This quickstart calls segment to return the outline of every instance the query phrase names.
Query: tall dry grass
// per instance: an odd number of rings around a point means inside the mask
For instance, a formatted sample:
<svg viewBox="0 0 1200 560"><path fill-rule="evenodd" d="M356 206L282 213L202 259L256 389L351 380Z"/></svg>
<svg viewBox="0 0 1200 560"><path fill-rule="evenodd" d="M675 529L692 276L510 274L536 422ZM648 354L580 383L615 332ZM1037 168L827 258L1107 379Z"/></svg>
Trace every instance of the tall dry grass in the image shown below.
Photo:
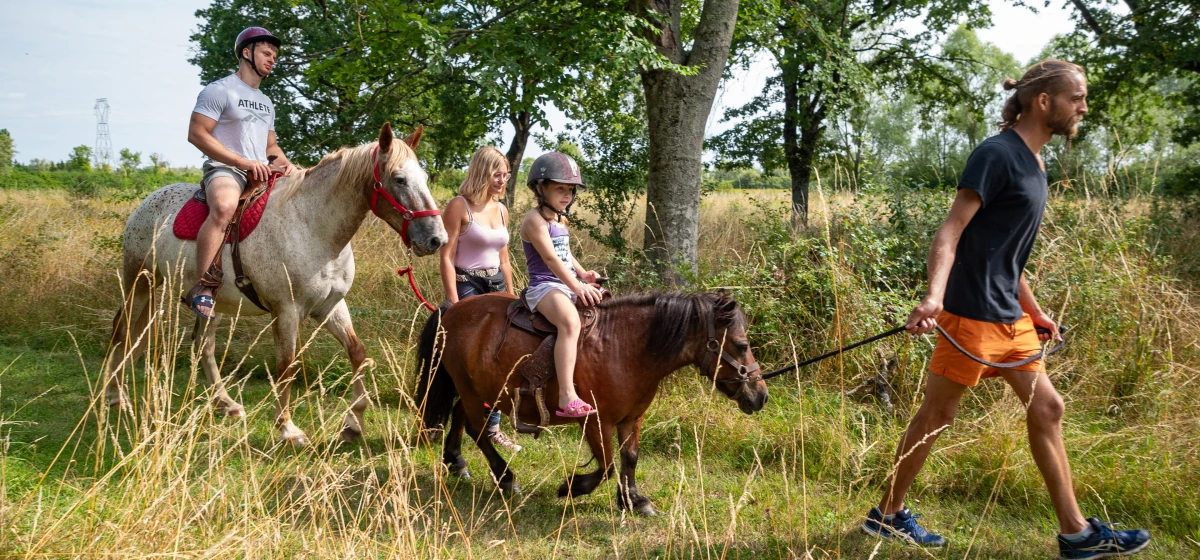
<svg viewBox="0 0 1200 560"><path fill-rule="evenodd" d="M1053 517L1026 444L1022 408L1010 390L986 383L967 397L961 419L942 436L910 500L953 544L939 553L889 547L854 531L863 514L877 499L905 420L918 404L931 341L900 339L779 379L766 410L747 418L688 371L669 379L646 418L638 485L663 513L654 519L633 518L616 509L614 480L571 502L553 497L558 481L589 458L578 429L558 429L511 459L524 493L508 497L497 492L478 453L466 446L474 480L448 478L437 447L417 443L412 408L414 330L425 315L394 269L408 261L396 234L372 218L354 241L359 273L348 303L375 365L368 376L373 403L362 445L334 444L349 403L349 367L333 340L305 326L303 384L293 402L297 421L315 443L301 452L281 448L272 427L271 352L265 318L225 322L217 346L232 393L248 407L246 420L217 419L187 338L191 322L166 295L148 335L159 341L127 378L137 410L133 416L111 414L105 406L99 366L112 314L120 303L116 275L120 230L133 204L47 193L0 191L0 475L0 553L32 557L523 557L924 557L1039 558L1052 553ZM1145 199L1056 199L1031 269L1039 297L1078 329L1069 350L1051 364L1051 376L1068 401L1067 438L1085 511L1156 530L1153 557L1200 555L1196 488L1200 487L1200 383L1195 356L1200 317L1191 285L1173 275L1180 257L1155 246L1151 203ZM896 228L921 226L939 202L889 225L886 194L816 196L810 231L794 232L778 219L787 204L785 193L718 193L704 198L701 220L701 284L730 287L752 315L751 335L761 359L777 364L881 330L903 312L918 288L903 259L921 248L905 248ZM589 267L610 267L620 290L651 288L628 262L578 234L577 256ZM895 363L886 380L893 409L846 393L879 373L881 356ZM417 281L432 301L439 299L436 262L416 260ZM640 245L640 219L626 235ZM881 279L868 273L874 267L891 271Z"/></svg>

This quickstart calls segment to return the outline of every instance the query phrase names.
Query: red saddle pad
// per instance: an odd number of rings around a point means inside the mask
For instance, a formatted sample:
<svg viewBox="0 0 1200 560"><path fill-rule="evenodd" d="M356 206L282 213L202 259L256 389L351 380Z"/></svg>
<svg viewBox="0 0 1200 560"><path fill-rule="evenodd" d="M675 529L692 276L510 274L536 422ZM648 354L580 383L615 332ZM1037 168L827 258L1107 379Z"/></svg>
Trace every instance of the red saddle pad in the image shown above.
<svg viewBox="0 0 1200 560"><path fill-rule="evenodd" d="M198 235L198 231L209 215L209 208L206 203L198 201L194 198L189 198L176 217L173 227L173 232L176 237L183 240L195 240ZM268 199L273 189L269 187L264 194L255 201L243 212L241 223L239 241L243 241L254 231L262 216ZM226 244L231 240L226 239Z"/></svg>

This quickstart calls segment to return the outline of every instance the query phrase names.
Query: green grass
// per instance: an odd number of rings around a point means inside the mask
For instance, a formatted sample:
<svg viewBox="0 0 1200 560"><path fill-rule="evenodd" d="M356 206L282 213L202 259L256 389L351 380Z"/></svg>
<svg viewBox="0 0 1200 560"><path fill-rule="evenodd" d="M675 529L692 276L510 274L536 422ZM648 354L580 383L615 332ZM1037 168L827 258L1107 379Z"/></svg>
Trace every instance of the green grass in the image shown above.
<svg viewBox="0 0 1200 560"><path fill-rule="evenodd" d="M648 413L641 442L638 485L661 513L645 520L617 510L613 480L589 496L563 501L555 491L567 472L591 458L577 428L560 428L539 439L519 437L525 450L510 459L523 493L503 496L490 481L482 455L469 442L463 446L474 479L449 478L440 463L440 445L419 443L411 403L415 301L393 273L395 236L372 221L356 241L359 277L348 301L371 358L378 362L367 381L373 398L362 443L336 444L347 402L349 366L330 337L320 335L306 353L293 401L294 419L314 443L303 451L280 447L272 421L271 365L275 361L269 339L248 347L265 320L245 319L231 338L223 322L217 344L232 393L250 412L245 421L214 417L186 345L139 362L126 380L137 409L131 417L107 412L98 378L108 323L117 300L111 273L118 257L109 244L89 242L118 230L130 203L100 200L72 208L66 196L0 193L0 342L0 554L40 556L404 557L733 558L1040 558L1053 556L1057 523L1027 447L1022 408L1002 382L987 382L967 394L958 422L940 438L909 499L928 527L948 537L951 546L938 552L881 544L856 528L877 499L896 444L919 399L929 342L901 337L771 382L771 400L761 412L747 417L687 368L668 379ZM1046 236L1079 241L1035 256L1039 294L1056 309L1067 303L1078 335L1049 368L1069 406L1064 430L1084 513L1154 531L1147 559L1200 557L1200 382L1193 347L1200 329L1189 286L1171 278L1172 259L1149 252L1149 234L1099 211L1062 200L1048 218ZM830 220L833 252L820 233L800 237L765 221L740 229L716 218L735 206L741 217L755 208L733 194L706 200L705 234L739 254L705 255L706 284L751 287L734 291L752 315L751 337L767 367L785 361L793 339L801 356L838 344L837 320L847 340L870 334L910 301L902 288L914 272L897 227L874 224L850 207ZM876 369L881 348L899 361L891 383L894 416L873 401L841 396ZM641 289L635 273L612 260L621 291ZM437 286L429 259L417 261L421 286ZM595 262L606 255L585 241L580 251ZM182 327L160 325L164 341Z"/></svg>

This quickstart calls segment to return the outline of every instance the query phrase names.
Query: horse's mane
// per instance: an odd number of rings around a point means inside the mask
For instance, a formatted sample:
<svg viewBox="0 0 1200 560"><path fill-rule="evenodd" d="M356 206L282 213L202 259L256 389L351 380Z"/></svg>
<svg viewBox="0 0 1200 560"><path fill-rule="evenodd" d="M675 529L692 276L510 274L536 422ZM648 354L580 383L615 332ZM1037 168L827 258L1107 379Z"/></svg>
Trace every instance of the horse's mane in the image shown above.
<svg viewBox="0 0 1200 560"><path fill-rule="evenodd" d="M378 142L371 142L355 147L344 147L325 155L315 167L297 170L277 187L276 196L280 196L282 203L290 200L310 178L317 182L319 178L324 177L335 163L342 162L337 168L337 176L326 185L331 188L336 185L358 184L366 186L373 179L374 157L373 151ZM391 155L387 160L385 169L381 169L381 175L388 176L406 161L416 156L413 150L403 141L397 139L392 142Z"/></svg>
<svg viewBox="0 0 1200 560"><path fill-rule="evenodd" d="M744 328L744 316L739 310L737 302L731 297L722 293L685 294L677 292L669 292L621 297L603 301L597 306L603 310L628 306L655 306L647 341L647 352L659 360L666 361L679 355L687 342L693 335L704 331L709 321L714 319L717 327Z"/></svg>

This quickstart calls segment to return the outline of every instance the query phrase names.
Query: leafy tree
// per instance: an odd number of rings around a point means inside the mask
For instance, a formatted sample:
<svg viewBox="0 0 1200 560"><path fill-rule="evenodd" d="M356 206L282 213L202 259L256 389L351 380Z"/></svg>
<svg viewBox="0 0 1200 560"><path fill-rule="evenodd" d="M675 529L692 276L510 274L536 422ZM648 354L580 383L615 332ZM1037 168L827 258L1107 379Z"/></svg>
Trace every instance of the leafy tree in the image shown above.
<svg viewBox="0 0 1200 560"><path fill-rule="evenodd" d="M1200 113L1195 108L1200 102L1200 27L1197 17L1200 13L1200 0L1071 0L1077 23L1076 33L1089 48L1073 48L1078 57L1074 61L1085 66L1089 72L1089 102L1094 113L1105 119L1113 112L1110 108L1123 107L1137 111L1137 105L1146 106L1147 85L1162 78L1182 79L1181 87L1170 93L1170 98L1183 112L1183 120L1174 128L1176 140L1187 145L1200 139Z"/></svg>
<svg viewBox="0 0 1200 560"><path fill-rule="evenodd" d="M84 145L80 145L73 148L71 153L68 158L68 168L75 171L84 171L89 172L93 169L91 163L92 149L88 146Z"/></svg>
<svg viewBox="0 0 1200 560"><path fill-rule="evenodd" d="M769 171L785 165L792 180L792 213L795 224L807 225L809 185L821 144L831 120L862 103L870 90L884 83L910 88L936 76L949 80L935 62L944 58L933 54L932 39L960 20L975 26L985 23L990 14L969 0L917 0L881 2L862 0L761 0L749 7L741 19L742 27L736 47L744 63L756 53L765 51L775 60L776 74L768 80L764 91L745 106L726 111L725 120L748 120L745 126L738 126L716 137L712 143L726 165L748 166L757 163ZM925 30L910 34L899 23L922 16Z"/></svg>
<svg viewBox="0 0 1200 560"><path fill-rule="evenodd" d="M169 163L162 154L156 153L151 153L149 156L154 172L158 173L168 168L169 167Z"/></svg>
<svg viewBox="0 0 1200 560"><path fill-rule="evenodd" d="M14 152L14 145L11 135L7 129L0 129L0 170L4 170L12 167Z"/></svg>
<svg viewBox="0 0 1200 560"><path fill-rule="evenodd" d="M128 175L139 167L141 163L141 152L133 152L127 148L123 148L120 152L120 166L123 172Z"/></svg>
<svg viewBox="0 0 1200 560"><path fill-rule="evenodd" d="M628 3L630 12L646 24L643 35L673 67L643 64L639 70L645 101L648 132L648 154L646 229L644 248L662 278L671 284L682 281L677 268L694 269L697 259L698 221L701 187L702 153L707 119L728 59L739 7L739 0L706 0L702 3L689 2L686 11L682 2L663 0L635 0Z"/></svg>
<svg viewBox="0 0 1200 560"><path fill-rule="evenodd" d="M364 141L363 130L376 130L387 120L401 130L411 130L419 124L427 124L421 152L452 164L463 158L458 153L451 156L438 152L445 136L457 139L464 133L463 129L437 126L443 101L473 106L466 99L441 97L440 80L447 75L443 58L441 3L389 0L367 3L351 0L214 0L208 7L195 12L202 23L191 38L197 53L190 61L201 69L201 82L208 83L234 72L239 65L230 45L240 30L253 24L267 27L283 41L278 65L260 87L276 107L276 131L280 144L294 161L310 165L332 150ZM482 132L478 127L465 132Z"/></svg>

